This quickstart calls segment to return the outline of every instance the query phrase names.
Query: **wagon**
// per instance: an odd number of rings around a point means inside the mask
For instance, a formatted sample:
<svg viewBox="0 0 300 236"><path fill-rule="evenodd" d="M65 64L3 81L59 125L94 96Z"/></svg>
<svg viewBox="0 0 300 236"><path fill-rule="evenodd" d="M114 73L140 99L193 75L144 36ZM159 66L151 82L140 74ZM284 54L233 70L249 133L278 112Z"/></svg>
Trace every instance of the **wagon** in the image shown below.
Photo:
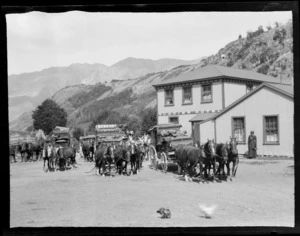
<svg viewBox="0 0 300 236"><path fill-rule="evenodd" d="M95 133L96 131L95 138L96 142L95 143L97 147L99 144L110 145L115 145L116 143L120 143L123 139L125 135L124 128L127 126L123 124L103 124L101 125L96 125L95 128ZM112 163L111 168L116 168L115 164L113 164Z"/></svg>
<svg viewBox="0 0 300 236"><path fill-rule="evenodd" d="M82 142L86 142L85 141L91 144L95 142L96 138L96 135L86 135L88 136L84 136L80 137L80 141Z"/></svg>
<svg viewBox="0 0 300 236"><path fill-rule="evenodd" d="M70 138L69 128L65 127L56 126L54 130L53 129L52 139L54 144L55 150L56 152L58 148L63 147L70 147L70 143L71 137Z"/></svg>
<svg viewBox="0 0 300 236"><path fill-rule="evenodd" d="M101 144L106 144L108 145L117 143L121 142L123 138L125 135L124 129L125 125L123 124L118 124L120 125L114 124L103 124L101 125L96 125L95 130L96 133L95 136L96 145Z"/></svg>
<svg viewBox="0 0 300 236"><path fill-rule="evenodd" d="M161 124L151 127L148 132L150 133L151 140L149 148L149 156L152 161L152 165L157 169L158 164L161 164L164 171L167 172L169 163L177 164L177 160L175 156L175 150L170 146L171 142L173 147L180 144L189 144L193 142L193 139L183 132L179 131L182 125L178 124Z"/></svg>

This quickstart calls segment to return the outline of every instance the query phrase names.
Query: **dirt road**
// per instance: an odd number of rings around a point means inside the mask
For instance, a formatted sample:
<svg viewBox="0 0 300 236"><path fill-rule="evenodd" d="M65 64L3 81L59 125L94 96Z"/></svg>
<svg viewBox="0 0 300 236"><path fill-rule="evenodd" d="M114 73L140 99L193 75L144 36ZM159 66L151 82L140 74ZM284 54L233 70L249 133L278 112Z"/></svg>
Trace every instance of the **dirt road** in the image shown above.
<svg viewBox="0 0 300 236"><path fill-rule="evenodd" d="M294 160L278 160L274 161L241 159L236 180L220 183L216 182L207 184L192 182L184 182L177 174L170 172L166 174L149 168L149 163L144 163L144 167L138 175L130 176L102 177L93 173L84 173L93 167L92 163L85 162L78 157L78 168L68 171L45 173L42 169L43 162L12 163L10 175L11 200L10 205L11 212L10 227L19 227L73 226L78 227L98 226L149 227L178 227L227 226L294 226ZM198 203L209 204L219 204L212 219L206 219L198 207ZM170 208L172 215L170 219L162 219L156 211L161 207Z"/></svg>

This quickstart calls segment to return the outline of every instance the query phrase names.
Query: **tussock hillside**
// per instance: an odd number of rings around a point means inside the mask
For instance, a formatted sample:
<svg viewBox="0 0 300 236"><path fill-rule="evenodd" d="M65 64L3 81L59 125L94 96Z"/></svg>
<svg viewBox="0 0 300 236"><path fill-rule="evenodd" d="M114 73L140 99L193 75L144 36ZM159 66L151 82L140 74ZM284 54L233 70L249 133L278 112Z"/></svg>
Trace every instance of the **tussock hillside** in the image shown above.
<svg viewBox="0 0 300 236"><path fill-rule="evenodd" d="M265 32L262 27L253 32L248 32L247 37L238 39L228 44L223 48L219 50L217 54L208 57L200 62L201 66L208 64L216 64L236 68L250 70L275 77L281 76L283 80L293 81L293 33L292 22L290 21L283 25L279 24L273 28L268 28Z"/></svg>

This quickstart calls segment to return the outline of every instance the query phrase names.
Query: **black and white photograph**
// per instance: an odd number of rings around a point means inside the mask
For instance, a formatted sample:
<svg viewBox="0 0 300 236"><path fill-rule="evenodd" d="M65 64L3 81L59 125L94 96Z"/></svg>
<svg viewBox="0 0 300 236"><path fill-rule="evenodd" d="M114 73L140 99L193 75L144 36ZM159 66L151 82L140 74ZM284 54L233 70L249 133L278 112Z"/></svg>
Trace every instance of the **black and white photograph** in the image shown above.
<svg viewBox="0 0 300 236"><path fill-rule="evenodd" d="M294 59L293 14L292 10L272 11L207 11L143 12L93 11L71 10L62 12L33 11L6 14L8 107L9 135L9 190L10 194L9 219L10 228L29 227L207 227L295 227L295 190L294 91L294 66Z"/></svg>

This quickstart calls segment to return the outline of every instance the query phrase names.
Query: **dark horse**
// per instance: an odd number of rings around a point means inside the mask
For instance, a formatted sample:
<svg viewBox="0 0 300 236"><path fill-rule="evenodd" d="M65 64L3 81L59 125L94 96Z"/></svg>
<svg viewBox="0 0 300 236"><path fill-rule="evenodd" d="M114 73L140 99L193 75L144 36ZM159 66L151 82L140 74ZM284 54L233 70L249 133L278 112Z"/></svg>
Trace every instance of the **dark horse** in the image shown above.
<svg viewBox="0 0 300 236"><path fill-rule="evenodd" d="M23 142L20 146L19 144L18 151L20 152L21 156L21 162L24 162L24 158L26 162L29 160L30 160L31 155L32 157L31 144L27 143L28 142Z"/></svg>
<svg viewBox="0 0 300 236"><path fill-rule="evenodd" d="M94 145L91 144L87 142L84 142L82 146L82 151L84 156L84 160L87 161L91 161L89 162L93 161L94 149Z"/></svg>
<svg viewBox="0 0 300 236"><path fill-rule="evenodd" d="M182 169L183 171L183 177L184 175L186 182L187 180L186 174L187 175L188 173L191 177L195 172L195 168L199 163L200 171L199 173L202 178L202 176L203 156L203 149L199 148L189 145L179 145L175 147L174 146L175 151L175 155L177 159L179 170ZM180 174L181 170L177 172Z"/></svg>
<svg viewBox="0 0 300 236"><path fill-rule="evenodd" d="M16 145L10 145L9 148L9 153L10 157L12 157L15 163L16 161L17 163L16 158L16 153L17 149L16 151L17 147Z"/></svg>
<svg viewBox="0 0 300 236"><path fill-rule="evenodd" d="M114 151L114 155L117 169L117 171L119 174L127 174L127 165L130 161L130 151L124 146L118 145ZM125 173L124 172L125 170Z"/></svg>
<svg viewBox="0 0 300 236"><path fill-rule="evenodd" d="M30 146L31 151L32 153L32 157L34 152L36 156L36 160L40 160L41 159L43 147L42 144L34 143L33 142Z"/></svg>
<svg viewBox="0 0 300 236"><path fill-rule="evenodd" d="M219 174L219 180L221 175L221 170L223 173L223 177L227 179L225 175L225 169L224 171L225 165L228 161L228 155L227 148L226 144L220 143L216 145L216 160L219 164L218 170L217 170L216 174L220 173Z"/></svg>
<svg viewBox="0 0 300 236"><path fill-rule="evenodd" d="M231 138L230 142L227 146L228 156L228 160L226 164L227 170L227 175L231 177L230 178L231 181L233 177L235 177L237 171L239 160L238 152L237 147L238 144L237 143L236 138L229 137ZM231 161L233 164L232 171L232 175L230 176L230 165Z"/></svg>
<svg viewBox="0 0 300 236"><path fill-rule="evenodd" d="M111 164L113 164L115 163L113 146L111 145L102 145L102 144L98 146L96 151L95 154L95 166L98 170L97 169L97 174L101 174L100 173L102 169L102 174L100 175L104 176L105 174L106 169L106 165L108 165L109 171L109 176L111 172Z"/></svg>
<svg viewBox="0 0 300 236"><path fill-rule="evenodd" d="M76 162L76 158L75 160L76 154L76 152L74 148L68 147L60 147L57 151L57 157L59 158L56 158L56 166L58 165L61 170L63 169L64 170L71 165L72 167L76 167L74 165Z"/></svg>
<svg viewBox="0 0 300 236"><path fill-rule="evenodd" d="M205 154L205 158L203 160L205 175L205 177L209 177L210 175L211 164L213 167L213 172L214 176L213 176L215 179L216 169L215 170L216 162L216 146L214 142L214 140L209 140L208 138L208 141L204 144L203 149ZM208 173L207 171L208 169Z"/></svg>

